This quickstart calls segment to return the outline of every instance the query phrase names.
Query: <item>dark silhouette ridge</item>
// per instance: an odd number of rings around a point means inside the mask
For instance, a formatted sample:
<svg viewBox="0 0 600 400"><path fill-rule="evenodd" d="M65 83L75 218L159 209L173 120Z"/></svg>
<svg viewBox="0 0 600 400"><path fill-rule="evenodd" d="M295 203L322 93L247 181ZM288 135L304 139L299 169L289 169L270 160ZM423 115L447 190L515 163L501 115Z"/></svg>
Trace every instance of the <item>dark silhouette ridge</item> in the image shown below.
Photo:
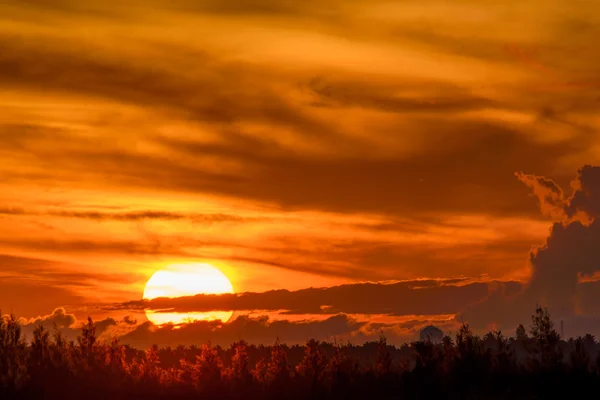
<svg viewBox="0 0 600 400"><path fill-rule="evenodd" d="M109 343L100 343L96 336L96 324L90 319L83 325L77 341L67 342L56 328L52 334L41 325L36 329L30 342L25 342L17 319L13 316L0 318L0 399L34 399L38 398L75 399L157 399L218 398L222 399L271 398L303 399L307 398L356 399L379 398L448 398L453 399L476 398L494 399L575 398L600 387L600 344L590 335L564 341L556 331L547 309L537 307L528 332L522 324L517 327L515 337L506 337L499 331L490 332L482 337L475 335L467 324L463 324L454 338L444 336L442 342L420 341L398 347L389 345L383 334L379 341L358 345L321 342L311 339L303 346L288 346L277 341L273 346L254 346L240 340L226 349L206 343L202 346L184 346L161 348L152 346L144 351L120 344L116 339Z"/></svg>

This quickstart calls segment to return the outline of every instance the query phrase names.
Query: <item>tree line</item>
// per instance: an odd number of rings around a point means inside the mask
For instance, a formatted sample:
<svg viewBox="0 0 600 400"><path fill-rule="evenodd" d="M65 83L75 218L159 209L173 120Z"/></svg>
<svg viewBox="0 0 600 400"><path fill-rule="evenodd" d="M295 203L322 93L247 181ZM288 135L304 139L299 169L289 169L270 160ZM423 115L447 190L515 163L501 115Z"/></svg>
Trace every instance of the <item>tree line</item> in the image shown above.
<svg viewBox="0 0 600 400"><path fill-rule="evenodd" d="M445 336L442 343L419 341L397 347L390 345L382 334L379 341L358 345L323 342L311 339L303 346L290 346L277 342L273 345L249 345L242 340L224 348L206 343L202 346L150 347L144 351L120 344L116 338L108 344L98 341L95 323L89 317L76 341L69 341L56 329L50 332L42 324L36 328L30 342L24 340L18 320L13 316L0 318L0 399L167 399L276 399L280 398L293 399L319 398L340 399L400 398L415 399L443 398L448 399L538 399L582 396L600 390L600 346L592 335L564 340L556 332L547 309L537 307L528 330L521 324L509 338L499 331L490 332L482 337L474 334L467 324L462 324L455 337Z"/></svg>

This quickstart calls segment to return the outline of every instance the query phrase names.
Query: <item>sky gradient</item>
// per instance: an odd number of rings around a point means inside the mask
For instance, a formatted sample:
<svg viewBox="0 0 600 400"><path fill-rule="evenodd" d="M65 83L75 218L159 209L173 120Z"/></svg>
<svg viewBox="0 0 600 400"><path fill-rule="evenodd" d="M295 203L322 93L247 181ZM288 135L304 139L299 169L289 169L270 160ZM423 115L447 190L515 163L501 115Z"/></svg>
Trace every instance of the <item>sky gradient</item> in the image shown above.
<svg viewBox="0 0 600 400"><path fill-rule="evenodd" d="M550 303L573 331L596 328L597 285L600 258L593 245L599 236L594 213L600 203L598 169L582 166L599 164L600 50L591 39L600 36L600 8L594 0L426 1L163 0L112 2L92 0L11 0L0 2L0 307L27 320L60 320L66 329L91 314L124 339L142 345L154 340L168 343L209 336L213 327L201 323L169 332L148 326L139 303L147 278L166 265L181 262L208 262L220 268L245 297L185 299L176 305L202 311L220 301L240 317L224 327L223 340L240 334L235 324L254 327L245 334L257 341L285 337L302 342L307 335L369 337L384 327L399 340L409 340L427 322L451 329L463 317L481 329L527 321L537 301ZM515 296L522 307L506 307L505 297ZM500 312L523 308L526 314Z"/></svg>

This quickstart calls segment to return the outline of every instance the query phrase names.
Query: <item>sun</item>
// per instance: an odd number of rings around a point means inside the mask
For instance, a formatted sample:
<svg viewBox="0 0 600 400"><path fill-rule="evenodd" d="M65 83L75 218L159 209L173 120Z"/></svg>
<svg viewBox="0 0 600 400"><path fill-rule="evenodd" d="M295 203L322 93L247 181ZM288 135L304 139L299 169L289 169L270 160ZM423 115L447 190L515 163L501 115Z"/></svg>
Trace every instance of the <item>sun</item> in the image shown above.
<svg viewBox="0 0 600 400"><path fill-rule="evenodd" d="M190 264L174 264L153 274L146 284L143 295L143 299L152 299L162 297L172 298L202 294L213 294L234 293L233 288L229 279L218 269L210 264L200 263L192 263ZM226 323L232 316L232 311L190 312L184 313L151 311L147 310L146 315L149 321L156 325L162 325L168 323L179 324L202 320L220 320Z"/></svg>

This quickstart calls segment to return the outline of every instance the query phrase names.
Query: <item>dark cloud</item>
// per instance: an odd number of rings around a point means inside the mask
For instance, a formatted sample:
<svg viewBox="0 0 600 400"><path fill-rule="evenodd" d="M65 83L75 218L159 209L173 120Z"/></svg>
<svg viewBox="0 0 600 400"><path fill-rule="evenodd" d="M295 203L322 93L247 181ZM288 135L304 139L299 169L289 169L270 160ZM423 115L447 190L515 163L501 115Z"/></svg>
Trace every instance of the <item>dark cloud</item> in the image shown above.
<svg viewBox="0 0 600 400"><path fill-rule="evenodd" d="M200 321L176 327L168 325L156 327L149 323L141 324L134 330L121 337L120 342L140 348L146 348L153 344L161 346L174 346L180 344L194 344L198 345L211 341L214 345L229 346L232 342L242 339L252 344L263 344L274 343L278 338L282 343L293 344L304 344L308 338L314 338L318 340L358 343L377 340L383 332L389 343L398 345L418 339L418 331L426 325L434 324L447 332L456 331L456 321L433 318L415 319L399 323L374 323L357 320L344 314L338 314L321 321L309 320L298 321L278 320L271 320L267 317L252 318L245 316L241 316L229 323Z"/></svg>
<svg viewBox="0 0 600 400"><path fill-rule="evenodd" d="M209 144L191 139L153 138L154 143L169 150L166 154L143 154L127 148L113 148L98 139L69 139L68 151L26 143L27 156L35 159L49 179L112 181L115 185L222 195L276 203L287 209L316 209L340 212L364 211L393 214L428 212L467 212L500 215L534 215L534 208L524 195L525 191L511 177L514 165L543 172L552 170L556 159L584 151L591 138L583 134L568 142L540 142L531 135L495 122L450 118L440 121L439 112L449 117L457 112L495 106L490 100L475 96L465 89L430 82L425 94L412 98L394 94L401 85L369 84L369 75L356 80L320 78L307 84L323 98L339 107L358 106L398 112L420 112L412 128L406 128L399 119L397 128L392 124L387 128L400 146L404 140L422 142L423 146L411 153L390 157L365 157L374 144L340 132L339 127L315 117L307 105L286 100L265 85L257 68L218 62L208 55L201 55L196 59L207 66L203 73L191 77L134 60L126 64L114 54L89 58L90 52L70 50L68 43L59 51L41 39L6 37L0 41L0 69L7 85L23 89L40 87L111 99L158 109L174 110L204 123L213 122L228 129L218 131L222 139ZM251 137L232 130L230 124L266 123L272 130L292 128L302 141L343 152L343 156L320 157L282 146L273 139ZM203 163L218 159L219 168L206 169ZM183 162L182 154L196 162ZM407 129L409 133L398 135L398 131ZM72 170L82 171L75 178ZM35 64L45 68L30 68ZM473 188L486 187L486 191Z"/></svg>
<svg viewBox="0 0 600 400"><path fill-rule="evenodd" d="M78 218L96 220L100 221L103 220L130 221L138 221L147 219L168 220L178 220L186 218L185 215L176 213L160 211L142 211L118 213L112 213L88 211L89 212L73 211L50 211L47 215L54 216L72 218Z"/></svg>
<svg viewBox="0 0 600 400"><path fill-rule="evenodd" d="M118 324L116 320L110 317L109 317L105 319L97 322L95 324L98 334L101 335L105 332L111 327L113 327L117 325ZM128 322L124 322L125 324L130 325L132 325Z"/></svg>
<svg viewBox="0 0 600 400"><path fill-rule="evenodd" d="M597 220L600 216L600 167L588 165L578 171L578 177L575 183L575 189L566 209L567 214L570 218L578 212L583 212L590 218Z"/></svg>
<svg viewBox="0 0 600 400"><path fill-rule="evenodd" d="M45 308L50 306L44 299L58 301L49 304L73 305L82 303L83 297L72 290L88 290L92 287L114 283L135 282L145 278L145 276L132 272L102 273L95 271L84 272L84 266L77 264L46 259L0 254L0 287L4 293L0 293L0 300L4 300L2 294L8 296L5 300L12 299L11 304L15 309L19 309L18 314L28 316L34 313L24 311L21 307L28 309L32 306ZM38 304L33 304L36 300Z"/></svg>
<svg viewBox="0 0 600 400"><path fill-rule="evenodd" d="M502 230L496 232L496 239L473 242L473 234L468 234L463 237L456 237L454 242L443 245L427 244L403 240L369 239L359 238L360 233L355 236L351 230L345 238L324 239L318 236L310 237L304 235L268 236L250 249L238 248L237 257L230 258L242 260L239 256L246 253L254 260L259 260L263 263L294 271L310 272L321 275L345 277L358 281L388 281L435 277L467 276L487 280L494 279L507 280L512 273L521 272L525 268L526 254L530 251L532 243L542 243L544 236L538 232L520 232L514 229L509 229L502 235ZM485 230L489 229L485 222L472 226L465 224L455 226L441 222L434 229L442 227L459 232L464 229ZM413 233L410 225L406 231L402 226L398 225L395 232L401 235L409 235ZM432 232L422 232L418 232L427 237ZM347 229L342 223L339 229Z"/></svg>
<svg viewBox="0 0 600 400"><path fill-rule="evenodd" d="M133 318L129 316L125 316L123 320L124 323L128 325L135 325L137 324L137 320L131 319Z"/></svg>
<svg viewBox="0 0 600 400"><path fill-rule="evenodd" d="M22 0L5 0L0 5L0 7L5 6L11 6L22 12L16 15L23 19L31 18L31 14L25 12L37 11L43 14L37 18L50 19L58 14L72 15L80 17L85 16L92 16L96 18L104 17L108 17L112 19L123 17L123 12L128 9L125 7L117 7L96 1L82 0Z"/></svg>
<svg viewBox="0 0 600 400"><path fill-rule="evenodd" d="M581 149L581 143L561 143L541 144L525 134L492 123L445 121L442 125L437 121L437 129L428 130L423 139L430 143L443 143L447 145L422 153L387 159L371 159L362 157L328 158L304 157L296 153L277 148L266 140L254 139L240 144L236 141L221 145L206 145L191 141L175 141L164 138L164 143L181 152L197 157L210 155L249 166L244 180L234 185L202 184L202 188L223 194L276 202L287 208L309 208L342 211L366 211L390 213L415 213L427 209L430 213L444 211L481 212L504 215L533 214L535 210L527 199L525 191L520 189L512 177L511 167L516 163L538 169L548 169L557 158ZM201 189L190 180L187 190ZM529 156L533 152L540 152L544 156L534 159ZM424 128L435 122L425 119L423 123ZM479 186L486 187L485 191L472 189Z"/></svg>
<svg viewBox="0 0 600 400"><path fill-rule="evenodd" d="M386 38L405 41L424 49L432 51L455 55L502 64L505 63L509 64L514 63L514 59L507 52L507 42L490 39L482 36L458 32L451 32L444 30L435 27L435 21L430 21L426 22L422 19L411 23L397 24L391 25L386 31L388 34Z"/></svg>
<svg viewBox="0 0 600 400"><path fill-rule="evenodd" d="M37 249L38 252L68 252L74 254L78 253L82 254L86 253L107 254L152 255L190 255L184 252L177 246L149 240L145 242L137 241L80 240L24 239L3 239L1 242L3 245L21 249Z"/></svg>
<svg viewBox="0 0 600 400"><path fill-rule="evenodd" d="M323 321L303 321L295 322L284 320L270 320L266 317L252 318L241 316L229 323L199 321L181 326L175 327L167 325L157 328L150 323L144 323L133 331L121 337L121 342L140 348L146 348L153 344L161 346L172 346L180 344L200 344L210 341L214 344L226 346L235 341L242 339L254 344L274 343L278 338L282 343L295 344L302 344L309 338L320 340L346 339L361 342L367 337L372 339L379 337L381 329L371 329L377 332L369 335L368 323L358 321L340 313ZM405 329L405 334L415 340L416 335ZM392 336L390 341L397 342L397 337ZM392 332L390 324L386 329Z"/></svg>
<svg viewBox="0 0 600 400"><path fill-rule="evenodd" d="M192 213L186 214L166 211L150 210L123 212L87 211L62 210L56 209L39 211L33 210L27 210L17 207L0 207L0 215L25 216L45 216L69 218L86 219L97 221L110 221L133 222L148 220L164 220L169 221L186 219L193 222L204 223L211 223L234 222L239 223L264 221L264 219L242 217L237 215L220 213L206 214L196 214Z"/></svg>
<svg viewBox="0 0 600 400"><path fill-rule="evenodd" d="M422 82L418 86L410 82L396 85L361 81L345 81L317 78L308 83L309 88L318 98L315 105L323 107L345 108L350 107L363 108L400 114L417 113L431 114L436 113L452 113L494 108L502 106L493 100L473 95L471 91L458 87L454 87L442 82Z"/></svg>
<svg viewBox="0 0 600 400"><path fill-rule="evenodd" d="M531 313L537 303L546 305L554 316L561 319L572 318L577 314L589 310L590 305L585 305L583 301L592 301L595 305L596 299L589 295L589 283L578 284L581 277L593 277L600 269L600 249L597 244L600 243L600 220L596 219L597 205L600 200L598 173L600 167L586 166L580 170L573 195L569 198L564 197L562 190L548 179L530 176L524 181L533 187L542 204L542 209L546 206L552 207L573 215L575 210L586 214L586 221L568 220L554 223L545 244L531 251L530 260L533 273L530 281L522 294L512 298L496 294L465 312L465 318L477 324L493 321L508 324L514 324L524 317L524 313Z"/></svg>
<svg viewBox="0 0 600 400"><path fill-rule="evenodd" d="M559 316L572 314L575 310L575 295L577 290L578 274L589 276L600 270L600 247L596 244L600 243L600 220L595 220L588 227L577 221L566 224L555 222L545 246L538 249L531 254L531 262L533 269L533 274L528 291L552 308Z"/></svg>
<svg viewBox="0 0 600 400"><path fill-rule="evenodd" d="M99 221L109 220L122 221L139 221L148 219L165 220L178 220L188 218L188 215L170 212L145 210L147 211L123 212L117 212L80 211L60 210L50 210L44 211L26 210L22 208L12 207L4 207L0 209L0 215L29 216L49 216L69 218L89 219ZM216 215L214 219L226 219L226 215Z"/></svg>
<svg viewBox="0 0 600 400"><path fill-rule="evenodd" d="M290 0L248 0L227 2L225 3L218 0L180 0L167 2L159 0L152 0L158 5L162 5L166 8L174 10L189 12L191 11L195 12L242 16L246 15L268 17L276 17L287 16L297 18L313 16L330 17L341 14L343 2L336 0L329 0L325 2L321 2L313 0L304 1Z"/></svg>
<svg viewBox="0 0 600 400"><path fill-rule="evenodd" d="M1 208L0 209L0 215L28 215L28 214L24 209L15 207L3 207Z"/></svg>
<svg viewBox="0 0 600 400"><path fill-rule="evenodd" d="M217 0L151 0L147 1L133 0L119 5L113 4L109 6L101 2L88 0L25 0L21 1L7 0L8 3L13 3L21 7L46 11L83 14L108 17L114 18L120 15L129 13L144 6L163 11L173 11L189 13L205 13L242 16L246 15L267 16L290 16L297 17L312 15L332 15L334 10L339 10L343 3L338 0L329 0L325 3L312 0L301 2L294 0L243 0L224 3ZM322 6L327 3L327 7Z"/></svg>
<svg viewBox="0 0 600 400"><path fill-rule="evenodd" d="M283 96L277 93L266 83L276 78L274 71L270 74L249 63L221 61L217 56L201 52L186 55L194 59L196 71L201 71L191 76L174 72L169 68L156 63L149 64L143 59L131 59L126 63L115 53L101 53L93 57L80 43L64 42L59 46L41 37L0 35L0 80L5 86L26 90L39 90L43 88L50 90L113 100L138 106L152 107L158 111L169 112L200 122L230 125L241 121L272 124L281 128L289 128L306 137L319 136L319 141L326 141L340 135L334 127L322 123L296 104L291 103ZM139 46L170 51L171 44L140 42ZM35 65L43 65L43 68L31 68ZM185 48L181 48L179 52L185 54Z"/></svg>
<svg viewBox="0 0 600 400"><path fill-rule="evenodd" d="M575 299L575 312L583 315L599 317L600 315L600 280L596 281L582 282L577 285L577 291Z"/></svg>
<svg viewBox="0 0 600 400"><path fill-rule="evenodd" d="M135 310L149 309L180 312L223 310L241 311L246 310L285 310L290 314L359 314L420 315L454 314L471 304L485 297L495 285L501 286L507 293L514 294L520 290L520 286L517 282L489 283L467 283L461 286L456 286L457 280L419 280L388 284L376 284L372 283L352 284L323 288L312 288L295 291L277 290L260 293L250 293L215 295L201 295L177 298L164 298L124 303L116 306L116 309Z"/></svg>
<svg viewBox="0 0 600 400"><path fill-rule="evenodd" d="M234 262L238 261L270 266L293 269L293 266L271 261L271 257L245 255L241 250L252 253L252 246L231 242L225 242L210 240L199 240L179 235L175 236L164 236L148 234L146 238L135 240L72 240L68 239L60 240L27 238L11 239L7 238L0 240L0 244L6 247L23 251L29 251L34 250L38 253L94 255L113 255L137 257L182 257L188 259L213 259L214 255L210 250L215 247L226 247L239 249L238 254L219 256L221 260ZM145 277L134 273L124 274L103 275L96 273L86 273L80 274L71 272L75 266L57 263L56 266L68 269L63 271L59 269L43 270L37 275L37 269L20 270L14 269L16 257L10 256L4 256L9 262L0 265L0 272L7 276L20 276L19 270L24 275L55 280L63 279L62 284L86 285L87 280L94 280L120 283L127 282L138 282Z"/></svg>

